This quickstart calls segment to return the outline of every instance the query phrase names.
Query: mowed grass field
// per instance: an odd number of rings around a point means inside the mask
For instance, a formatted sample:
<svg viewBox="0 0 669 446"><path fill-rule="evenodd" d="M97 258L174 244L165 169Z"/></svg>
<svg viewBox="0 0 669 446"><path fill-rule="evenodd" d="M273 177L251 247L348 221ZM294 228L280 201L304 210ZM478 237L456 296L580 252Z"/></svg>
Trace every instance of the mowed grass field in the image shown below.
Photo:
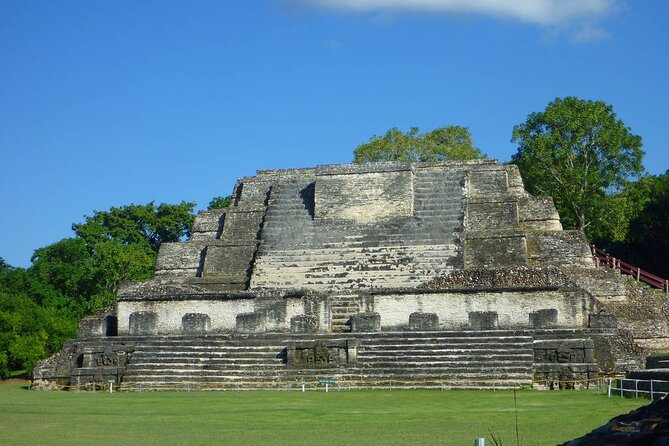
<svg viewBox="0 0 669 446"><path fill-rule="evenodd" d="M85 393L30 391L20 384L1 384L0 389L0 445L9 445L339 445L472 445L476 437L486 437L486 445L493 445L490 432L505 446L516 445L514 398L513 391L418 390L318 391L246 391L200 392ZM645 400L609 398L594 391L524 391L516 392L519 436L521 445L553 445L583 435L617 415L625 413L649 402Z"/></svg>

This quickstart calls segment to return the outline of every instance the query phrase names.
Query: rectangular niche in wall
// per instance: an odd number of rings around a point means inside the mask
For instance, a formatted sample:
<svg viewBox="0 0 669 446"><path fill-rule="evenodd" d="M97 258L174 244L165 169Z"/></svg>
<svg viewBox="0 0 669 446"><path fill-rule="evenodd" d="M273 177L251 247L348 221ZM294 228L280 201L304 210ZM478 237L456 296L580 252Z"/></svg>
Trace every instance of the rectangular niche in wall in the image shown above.
<svg viewBox="0 0 669 446"><path fill-rule="evenodd" d="M196 335L201 334L205 334L210 331L211 322L210 318L207 314L197 313L186 313L182 318L182 332L185 334L192 334Z"/></svg>
<svg viewBox="0 0 669 446"><path fill-rule="evenodd" d="M132 312L129 317L129 333L132 335L153 335L157 333L157 314L154 312Z"/></svg>

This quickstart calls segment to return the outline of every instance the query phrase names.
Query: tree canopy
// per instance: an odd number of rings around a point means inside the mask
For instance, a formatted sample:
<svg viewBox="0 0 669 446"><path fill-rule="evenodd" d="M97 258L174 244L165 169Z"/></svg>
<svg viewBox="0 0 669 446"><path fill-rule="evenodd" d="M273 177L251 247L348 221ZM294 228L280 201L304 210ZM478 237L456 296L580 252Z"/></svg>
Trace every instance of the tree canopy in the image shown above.
<svg viewBox="0 0 669 446"><path fill-rule="evenodd" d="M369 142L359 145L354 152L354 162L359 163L383 161L405 161L416 162L454 160L464 160L484 157L483 152L474 146L468 128L457 126L447 126L438 128L429 132L421 132L418 127L413 127L405 133L396 128L389 129L384 136L373 136Z"/></svg>
<svg viewBox="0 0 669 446"><path fill-rule="evenodd" d="M590 237L617 238L624 237L625 230L611 232L611 227L626 228L630 218L637 212L634 201L624 194L625 186L643 173L642 159L643 155L641 137L632 133L616 115L611 106L601 101L584 100L574 97L556 98L541 112L530 113L525 122L514 127L511 141L519 144L519 148L512 160L520 169L529 193L553 196L565 227L585 230Z"/></svg>
<svg viewBox="0 0 669 446"><path fill-rule="evenodd" d="M76 235L35 250L28 269L11 267L0 257L0 378L6 377L12 370L29 370L37 361L59 350L65 339L75 337L78 320L84 315L93 314L114 303L117 287L123 280L145 280L151 278L158 249L161 243L177 241L189 235L194 219L193 211L194 203L183 202L179 204L149 204L114 207L107 211L96 211L83 222L71 225Z"/></svg>
<svg viewBox="0 0 669 446"><path fill-rule="evenodd" d="M230 204L232 198L231 194L227 196L219 196L213 197L211 201L209 203L207 209L209 210L227 208Z"/></svg>
<svg viewBox="0 0 669 446"><path fill-rule="evenodd" d="M170 204L162 203L156 207L153 201L145 205L128 205L120 207L113 207L108 211L95 211L93 216L85 216L85 223L76 223L71 226L77 236L85 240L90 250L95 248L98 243L107 240L115 240L124 244L147 244L156 252L162 242L175 242L190 235L190 231L194 221L193 209L196 203L190 202L182 202L178 204Z"/></svg>
<svg viewBox="0 0 669 446"><path fill-rule="evenodd" d="M615 255L650 272L665 278L669 278L669 264L666 260L667 252L669 252L669 208L669 170L662 175L656 176L649 175L644 177L638 182L630 184L626 193L631 194L632 198L639 210L631 218L624 239L611 242L604 241L603 245Z"/></svg>

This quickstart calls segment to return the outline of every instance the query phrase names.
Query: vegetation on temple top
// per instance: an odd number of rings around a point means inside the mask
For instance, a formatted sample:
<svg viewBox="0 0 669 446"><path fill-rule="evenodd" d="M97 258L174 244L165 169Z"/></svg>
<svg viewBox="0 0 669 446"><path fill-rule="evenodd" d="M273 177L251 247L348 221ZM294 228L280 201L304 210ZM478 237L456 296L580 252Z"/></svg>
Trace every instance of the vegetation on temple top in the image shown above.
<svg viewBox="0 0 669 446"><path fill-rule="evenodd" d="M396 128L389 129L384 136L373 136L369 142L359 145L354 152L354 162L359 163L386 161L403 161L416 162L475 159L483 157L484 153L479 149L474 147L470 132L467 128L459 126L448 126L435 129L429 132L421 132L418 127L413 127L405 133Z"/></svg>
<svg viewBox="0 0 669 446"><path fill-rule="evenodd" d="M213 198L212 199L209 203L207 208L208 210L219 209L227 208L230 204L232 198L232 194L227 196L217 196Z"/></svg>

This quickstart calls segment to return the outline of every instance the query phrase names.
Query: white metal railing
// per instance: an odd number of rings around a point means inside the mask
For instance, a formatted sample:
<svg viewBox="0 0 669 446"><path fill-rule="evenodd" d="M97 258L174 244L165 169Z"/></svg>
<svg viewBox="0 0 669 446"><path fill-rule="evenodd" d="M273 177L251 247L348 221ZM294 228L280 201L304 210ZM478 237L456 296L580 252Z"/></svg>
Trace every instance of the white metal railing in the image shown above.
<svg viewBox="0 0 669 446"><path fill-rule="evenodd" d="M637 399L640 396L648 396L651 400L668 395L669 393L669 381L665 380L661 380L621 379L608 379L608 387L607 391L608 397L618 395L621 397L629 397L633 396Z"/></svg>

